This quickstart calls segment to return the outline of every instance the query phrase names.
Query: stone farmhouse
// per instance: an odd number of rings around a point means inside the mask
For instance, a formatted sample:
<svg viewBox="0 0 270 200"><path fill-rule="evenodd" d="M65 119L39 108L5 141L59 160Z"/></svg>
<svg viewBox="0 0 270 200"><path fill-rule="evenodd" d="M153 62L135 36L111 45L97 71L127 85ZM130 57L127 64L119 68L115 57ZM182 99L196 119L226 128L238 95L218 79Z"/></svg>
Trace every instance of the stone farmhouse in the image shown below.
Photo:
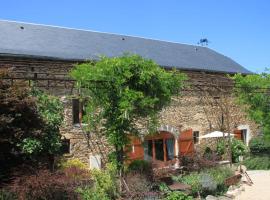
<svg viewBox="0 0 270 200"><path fill-rule="evenodd" d="M139 55L153 60L166 69L174 68L188 75L188 86L179 97L174 98L172 104L160 113L160 119L161 125L158 133L154 136L147 136L140 139L133 138L128 155L130 159L142 159L151 160L159 166L165 166L173 163L176 156L201 152L204 147L211 144L211 139L199 139L203 135L216 130L234 133L237 138L243 140L247 145L250 138L257 134L258 129L256 124L248 119L243 111L236 105L232 94L233 82L228 76L237 73L248 74L252 73L231 59L207 47L197 46L137 37L67 28L0 20L0 68L10 68L13 74L5 79L12 84L19 80L33 81L36 86L52 94L59 96L64 105L65 119L61 130L65 153L68 158L78 158L91 165L96 165L92 158L99 158L97 164L106 162L111 149L103 135L99 133L84 134L80 125L80 116L84 114L83 106L74 96L77 92L73 81L68 74L75 64L90 60L98 60L101 55L111 57L120 56L127 52Z"/></svg>

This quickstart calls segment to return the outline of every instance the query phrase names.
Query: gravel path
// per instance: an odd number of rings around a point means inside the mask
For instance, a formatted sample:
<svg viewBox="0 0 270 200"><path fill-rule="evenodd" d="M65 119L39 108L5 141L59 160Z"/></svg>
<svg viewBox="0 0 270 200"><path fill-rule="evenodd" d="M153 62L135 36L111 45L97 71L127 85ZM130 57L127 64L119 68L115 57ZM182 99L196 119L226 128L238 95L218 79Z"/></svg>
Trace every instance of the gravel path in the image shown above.
<svg viewBox="0 0 270 200"><path fill-rule="evenodd" d="M270 200L270 171L260 170L256 170L252 171L249 171L247 172L250 177L254 183L252 186L245 185L245 191L241 192L242 193L238 196L237 196L236 200Z"/></svg>

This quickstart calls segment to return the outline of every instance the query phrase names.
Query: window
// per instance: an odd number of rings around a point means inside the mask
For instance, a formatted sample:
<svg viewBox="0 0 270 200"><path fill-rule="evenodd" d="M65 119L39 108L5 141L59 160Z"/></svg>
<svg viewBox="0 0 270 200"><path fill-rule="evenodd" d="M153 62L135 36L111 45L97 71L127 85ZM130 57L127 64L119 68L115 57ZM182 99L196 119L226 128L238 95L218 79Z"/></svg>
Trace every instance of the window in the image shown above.
<svg viewBox="0 0 270 200"><path fill-rule="evenodd" d="M155 140L155 152L156 160L164 161L164 152L163 143L163 139L158 139L160 140Z"/></svg>
<svg viewBox="0 0 270 200"><path fill-rule="evenodd" d="M199 131L193 131L193 140L194 144L198 144L199 142Z"/></svg>
<svg viewBox="0 0 270 200"><path fill-rule="evenodd" d="M73 120L73 124L79 124L82 117L86 114L85 109L85 103L82 102L78 99L72 99L72 106Z"/></svg>
<svg viewBox="0 0 270 200"><path fill-rule="evenodd" d="M153 160L166 162L167 161L173 160L175 155L175 140L172 136L167 133L163 134L161 134L147 139L147 140L144 141L144 159L149 161Z"/></svg>
<svg viewBox="0 0 270 200"><path fill-rule="evenodd" d="M241 139L245 145L246 143L247 145L247 129L243 129L242 131L241 129Z"/></svg>
<svg viewBox="0 0 270 200"><path fill-rule="evenodd" d="M175 140L172 138L168 139L166 139L165 142L166 142L166 146L167 160L173 160L174 158L175 153L174 150L175 144Z"/></svg>
<svg viewBox="0 0 270 200"><path fill-rule="evenodd" d="M61 152L64 154L66 154L70 153L70 140L68 139L62 139L61 142L62 146L61 147Z"/></svg>
<svg viewBox="0 0 270 200"><path fill-rule="evenodd" d="M144 143L144 160L151 161L152 159L153 149L152 140L146 140Z"/></svg>

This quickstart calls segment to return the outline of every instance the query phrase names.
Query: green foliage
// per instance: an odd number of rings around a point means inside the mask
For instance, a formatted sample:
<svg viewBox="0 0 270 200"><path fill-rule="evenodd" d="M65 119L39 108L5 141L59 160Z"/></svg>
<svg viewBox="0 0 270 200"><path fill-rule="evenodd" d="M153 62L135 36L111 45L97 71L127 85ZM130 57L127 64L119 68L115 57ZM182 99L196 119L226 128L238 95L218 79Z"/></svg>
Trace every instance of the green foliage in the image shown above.
<svg viewBox="0 0 270 200"><path fill-rule="evenodd" d="M203 195L204 196L208 194L212 194L214 195L218 194L222 194L226 192L227 188L224 183L225 179L233 175L233 171L230 168L226 167L215 167L217 168L212 168L204 170L199 173L197 172L193 172L187 175L183 175L175 177L173 177L174 180L180 182L187 184L191 186L191 191L193 196L195 196L199 193Z"/></svg>
<svg viewBox="0 0 270 200"><path fill-rule="evenodd" d="M193 196L196 196L198 192L201 193L202 191L202 186L200 180L201 182L201 174L197 172L193 172L187 175L175 177L173 177L174 180L180 182L187 184L191 186L191 191Z"/></svg>
<svg viewBox="0 0 270 200"><path fill-rule="evenodd" d="M0 189L0 200L13 200L17 199L16 195L13 193L3 189Z"/></svg>
<svg viewBox="0 0 270 200"><path fill-rule="evenodd" d="M268 156L252 156L248 158L243 161L243 165L244 165L250 170L270 170L270 157Z"/></svg>
<svg viewBox="0 0 270 200"><path fill-rule="evenodd" d="M192 196L188 196L188 195L182 192L178 191L171 191L168 186L164 183L163 182L159 184L159 189L165 196L164 200L193 200L193 197Z"/></svg>
<svg viewBox="0 0 270 200"><path fill-rule="evenodd" d="M213 152L211 148L207 146L204 151L203 157L207 159L211 159Z"/></svg>
<svg viewBox="0 0 270 200"><path fill-rule="evenodd" d="M213 177L210 174L206 173L202 173L200 176L200 183L202 188L202 192L206 195L210 194L214 194L217 188L217 184Z"/></svg>
<svg viewBox="0 0 270 200"><path fill-rule="evenodd" d="M233 138L231 145L232 158L233 162L238 162L239 160L239 156L243 156L247 154L248 153L248 149L246 145L240 140Z"/></svg>
<svg viewBox="0 0 270 200"><path fill-rule="evenodd" d="M147 172L149 172L149 170L152 170L152 166L150 162L143 160L135 160L131 162L128 167L128 171L133 171L142 173Z"/></svg>
<svg viewBox="0 0 270 200"><path fill-rule="evenodd" d="M255 137L251 139L249 143L250 152L253 154L266 154L270 155L270 140L265 139L267 138L261 137Z"/></svg>
<svg viewBox="0 0 270 200"><path fill-rule="evenodd" d="M38 115L41 121L40 131L40 135L30 135L24 138L21 142L16 145L21 148L22 152L33 157L41 153L46 154L50 154L52 155L59 152L61 145L61 136L59 130L61 124L63 120L63 106L58 98L47 94L39 90L32 88L31 92L28 95L33 97L35 101Z"/></svg>
<svg viewBox="0 0 270 200"><path fill-rule="evenodd" d="M58 98L44 93L34 88L31 88L22 82L18 83L15 83L11 86L1 79L1 71L0 74L0 125L0 146L3 142L7 146L4 157L15 159L20 156L20 158L25 156L34 159L38 158L42 155L54 154L59 151L61 146L59 128L63 119L63 108Z"/></svg>
<svg viewBox="0 0 270 200"><path fill-rule="evenodd" d="M163 199L165 200L193 200L193 197L186 194L180 191L172 191L174 192L170 192L166 197L166 198Z"/></svg>
<svg viewBox="0 0 270 200"><path fill-rule="evenodd" d="M157 186L159 186L159 190L163 193L165 193L165 194L170 192L170 190L168 186L167 187L166 183L162 182Z"/></svg>
<svg viewBox="0 0 270 200"><path fill-rule="evenodd" d="M97 126L104 127L104 131L110 143L115 147L118 164L123 165L124 152L123 148L129 143L128 134L135 134L139 132L135 122L143 118L148 122L148 128L152 131L153 127L157 127L157 114L164 106L169 105L172 95L178 95L183 85L186 76L174 70L170 71L166 71L158 66L154 61L148 60L136 55L126 55L114 58L102 57L97 63L85 63L77 65L71 72L71 77L75 79L77 86L81 92L80 97L88 100L86 108L86 115L83 120L89 125L86 128L87 131L96 131Z"/></svg>
<svg viewBox="0 0 270 200"><path fill-rule="evenodd" d="M266 136L270 134L270 95L268 94L270 86L270 74L267 72L261 74L245 75L237 74L232 77L235 82L235 94L237 97L239 104L243 105L250 118L262 126L263 132Z"/></svg>
<svg viewBox="0 0 270 200"><path fill-rule="evenodd" d="M105 192L105 191L99 188L94 189L93 187L85 187L83 188L78 188L77 191L80 195L82 200L110 200L110 199L106 193Z"/></svg>
<svg viewBox="0 0 270 200"><path fill-rule="evenodd" d="M41 143L43 147L42 149L46 151L47 153L52 154L58 153L60 149L61 145L61 136L59 130L60 127L62 123L64 117L63 112L63 106L58 97L52 96L34 88L33 88L31 94L32 92L32 96L36 98L36 102L38 111L40 114L44 123L44 130L43 130L45 134L41 139Z"/></svg>
<svg viewBox="0 0 270 200"><path fill-rule="evenodd" d="M82 187L77 189L77 192L81 194L82 199L87 200L107 200L114 199L116 198L118 194L117 187L117 179L116 175L117 173L116 166L110 163L106 166L106 170L92 170L91 173L92 177L94 181L94 186L92 187Z"/></svg>
<svg viewBox="0 0 270 200"><path fill-rule="evenodd" d="M37 154L41 152L43 147L41 143L38 139L32 138L34 139L30 138L27 138L23 139L23 140L21 144L20 144L22 147L23 152L30 155L33 154Z"/></svg>
<svg viewBox="0 0 270 200"><path fill-rule="evenodd" d="M224 184L224 180L229 177L233 175L233 172L231 168L227 167L218 167L214 168L208 169L204 172L210 174L211 178L212 176L213 178L217 183L218 184Z"/></svg>
<svg viewBox="0 0 270 200"><path fill-rule="evenodd" d="M218 155L222 156L223 155L225 154L226 149L226 145L224 140L219 140L217 144L217 151Z"/></svg>
<svg viewBox="0 0 270 200"><path fill-rule="evenodd" d="M69 168L74 167L84 170L88 169L87 165L80 160L78 159L69 159L67 160L61 160L59 164L59 166L61 169L65 169Z"/></svg>

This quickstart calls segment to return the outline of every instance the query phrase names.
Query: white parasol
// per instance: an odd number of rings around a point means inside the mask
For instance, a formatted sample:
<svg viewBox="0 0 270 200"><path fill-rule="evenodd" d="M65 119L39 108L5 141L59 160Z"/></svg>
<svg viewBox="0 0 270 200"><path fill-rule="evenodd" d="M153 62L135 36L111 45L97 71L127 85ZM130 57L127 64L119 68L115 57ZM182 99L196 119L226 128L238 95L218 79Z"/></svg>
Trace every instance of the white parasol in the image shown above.
<svg viewBox="0 0 270 200"><path fill-rule="evenodd" d="M223 133L225 137L227 137L230 135L228 133L224 133L220 131L215 131L210 133L209 133L198 138L201 138L199 139L210 138L218 138L223 137ZM235 135L234 134L230 134L231 137Z"/></svg>

